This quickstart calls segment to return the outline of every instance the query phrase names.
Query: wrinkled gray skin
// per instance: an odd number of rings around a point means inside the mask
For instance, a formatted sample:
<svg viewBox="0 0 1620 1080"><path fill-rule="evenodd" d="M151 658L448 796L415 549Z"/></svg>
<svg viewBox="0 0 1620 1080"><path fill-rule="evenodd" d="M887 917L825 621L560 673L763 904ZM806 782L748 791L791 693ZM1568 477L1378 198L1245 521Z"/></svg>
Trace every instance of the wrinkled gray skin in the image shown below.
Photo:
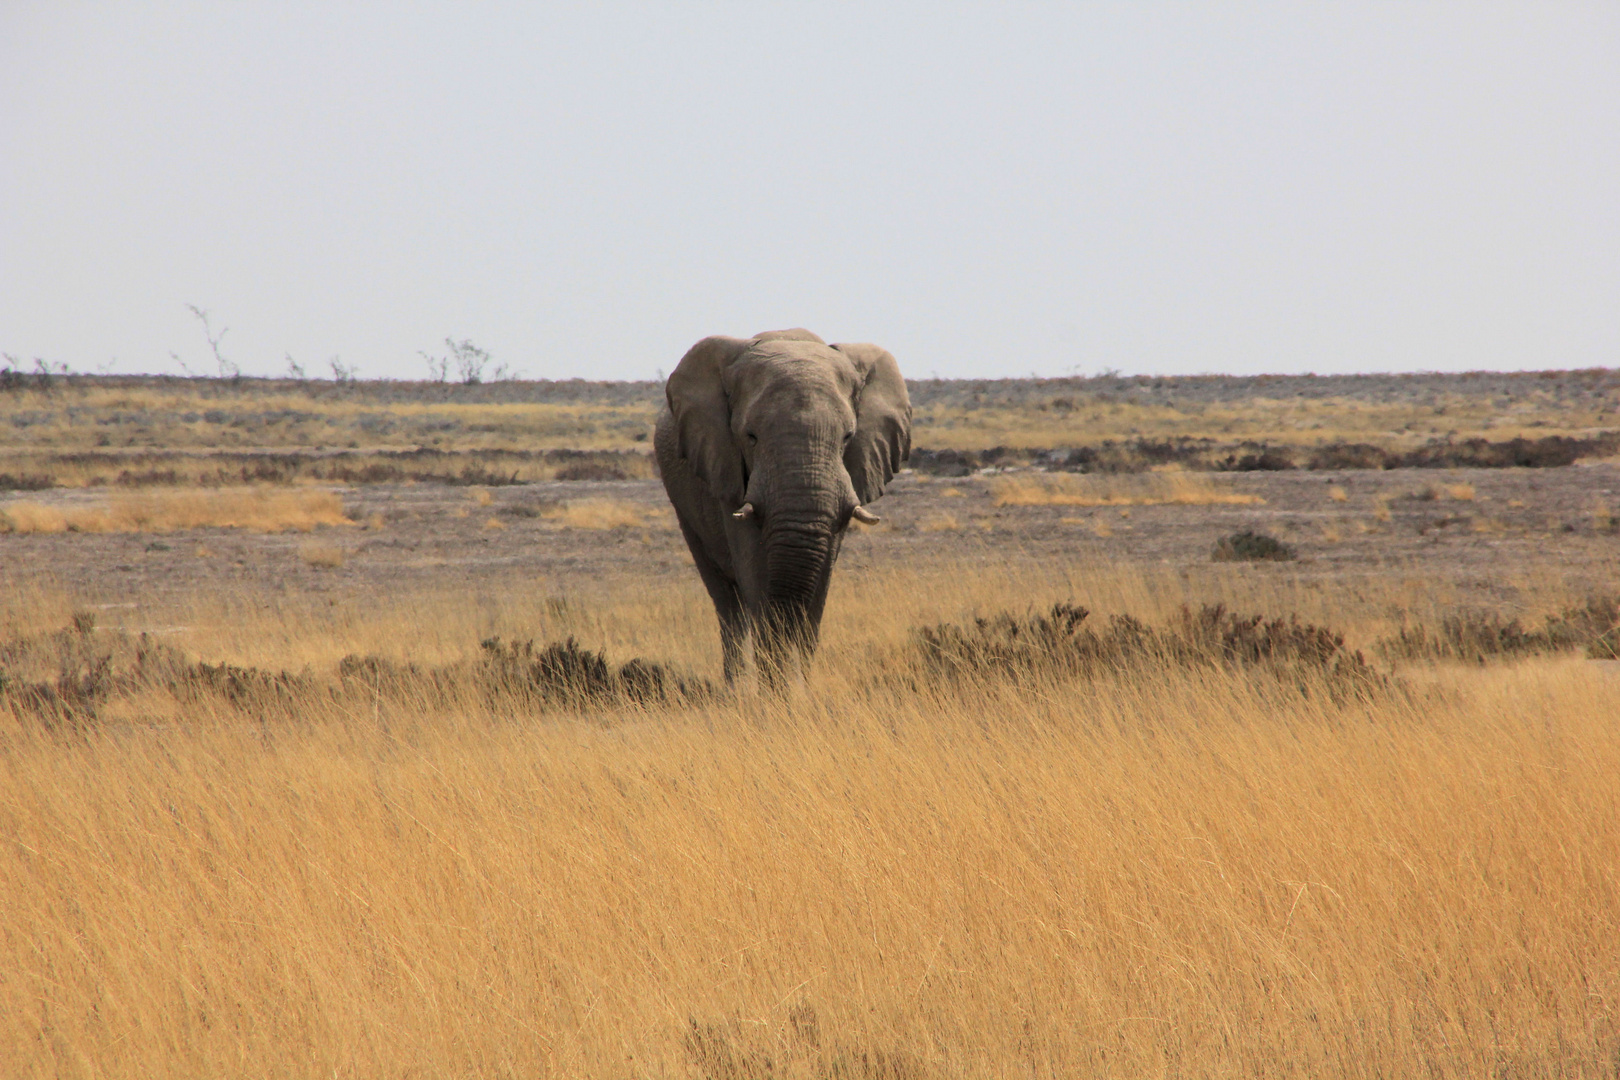
<svg viewBox="0 0 1620 1080"><path fill-rule="evenodd" d="M725 677L731 682L742 670L745 641L753 631L755 663L767 684L778 685L794 659L807 660L815 649L830 578L845 529L858 507L877 499L909 454L911 410L903 378L892 355L873 344L827 344L806 329L765 333L749 339L709 337L692 347L666 382L666 403L656 427L655 449L663 482L720 622Z"/></svg>

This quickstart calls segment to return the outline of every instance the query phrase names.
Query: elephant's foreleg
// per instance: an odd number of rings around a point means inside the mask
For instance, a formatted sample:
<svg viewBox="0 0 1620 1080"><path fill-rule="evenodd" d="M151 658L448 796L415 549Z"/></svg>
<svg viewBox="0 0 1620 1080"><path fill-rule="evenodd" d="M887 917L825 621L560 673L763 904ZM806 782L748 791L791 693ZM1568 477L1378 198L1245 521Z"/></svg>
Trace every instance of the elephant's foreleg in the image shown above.
<svg viewBox="0 0 1620 1080"><path fill-rule="evenodd" d="M748 634L748 621L741 605L738 601L730 612L719 612L723 661L723 672L726 683L733 683L742 672L745 662L744 649Z"/></svg>
<svg viewBox="0 0 1620 1080"><path fill-rule="evenodd" d="M744 648L749 628L748 618L736 584L707 555L700 541L682 524L697 569L715 608L720 627L723 661L723 672L726 682L731 683L741 674L745 661Z"/></svg>

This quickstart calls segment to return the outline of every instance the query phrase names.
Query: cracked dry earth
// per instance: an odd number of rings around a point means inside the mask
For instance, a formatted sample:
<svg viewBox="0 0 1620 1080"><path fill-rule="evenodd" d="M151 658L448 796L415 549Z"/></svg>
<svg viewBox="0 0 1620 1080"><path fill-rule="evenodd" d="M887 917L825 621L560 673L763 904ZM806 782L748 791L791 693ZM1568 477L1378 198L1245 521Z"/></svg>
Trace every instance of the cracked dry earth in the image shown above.
<svg viewBox="0 0 1620 1080"><path fill-rule="evenodd" d="M1247 473L1220 478L1231 491L1262 497L1260 504L1103 507L995 505L989 476L945 480L903 472L875 508L885 519L878 527L851 529L837 573L858 575L896 566L1055 566L1208 568L1216 539L1244 528L1269 532L1295 547L1299 557L1286 571L1329 587L1365 575L1394 573L1449 589L1460 602L1509 607L1534 599L1516 594L1531 577L1551 575L1575 591L1620 585L1620 463L1606 462L1555 469ZM658 481L540 483L481 491L427 484L336 488L356 526L270 534L215 527L155 534L0 534L0 579L15 589L26 582L102 603L217 591L372 595L423 588L503 591L525 582L548 593L587 596L596 588L662 578L699 584ZM111 493L91 489L30 493L28 500L59 505L95 503ZM1252 567L1252 572L1277 572L1278 563Z"/></svg>

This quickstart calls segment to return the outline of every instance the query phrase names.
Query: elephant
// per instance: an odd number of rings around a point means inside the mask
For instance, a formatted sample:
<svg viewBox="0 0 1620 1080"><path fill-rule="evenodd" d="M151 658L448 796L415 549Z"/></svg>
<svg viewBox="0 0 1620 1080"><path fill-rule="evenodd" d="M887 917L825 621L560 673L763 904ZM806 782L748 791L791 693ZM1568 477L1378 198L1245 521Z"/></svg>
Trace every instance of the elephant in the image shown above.
<svg viewBox="0 0 1620 1080"><path fill-rule="evenodd" d="M690 348L666 382L666 403L657 421L654 444L661 478L719 622L725 680L732 684L744 668L744 647L752 633L756 668L765 684L778 686L796 659L802 667L815 652L832 569L851 518L870 524L880 520L864 505L877 500L910 453L911 408L905 382L893 355L873 344L832 344L803 328L739 337L709 336Z"/></svg>

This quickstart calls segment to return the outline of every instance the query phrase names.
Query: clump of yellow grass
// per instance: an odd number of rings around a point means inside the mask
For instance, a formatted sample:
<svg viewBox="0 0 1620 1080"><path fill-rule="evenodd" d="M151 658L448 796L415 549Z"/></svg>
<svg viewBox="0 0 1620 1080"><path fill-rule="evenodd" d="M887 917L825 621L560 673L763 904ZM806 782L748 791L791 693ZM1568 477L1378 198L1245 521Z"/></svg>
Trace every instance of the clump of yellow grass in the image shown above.
<svg viewBox="0 0 1620 1080"><path fill-rule="evenodd" d="M334 569L342 567L346 561L347 553L338 545L319 543L307 543L300 550L300 555L306 563L312 567L327 569Z"/></svg>
<svg viewBox="0 0 1620 1080"><path fill-rule="evenodd" d="M650 523L648 509L628 500L601 498L589 498L569 501L543 512L543 517L557 522L567 528L590 530L601 530L642 527Z"/></svg>
<svg viewBox="0 0 1620 1080"><path fill-rule="evenodd" d="M309 531L320 525L353 525L335 492L317 490L291 490L246 487L206 490L151 490L115 496L103 505L59 506L24 500L0 508L0 533L127 533L162 532L205 527L231 527L263 532Z"/></svg>
<svg viewBox="0 0 1620 1080"><path fill-rule="evenodd" d="M1135 474L1097 474L1031 473L997 477L989 483L993 501L996 506L1111 506L1247 504L1261 504L1265 500L1257 495L1234 492L1205 475L1178 471Z"/></svg>

